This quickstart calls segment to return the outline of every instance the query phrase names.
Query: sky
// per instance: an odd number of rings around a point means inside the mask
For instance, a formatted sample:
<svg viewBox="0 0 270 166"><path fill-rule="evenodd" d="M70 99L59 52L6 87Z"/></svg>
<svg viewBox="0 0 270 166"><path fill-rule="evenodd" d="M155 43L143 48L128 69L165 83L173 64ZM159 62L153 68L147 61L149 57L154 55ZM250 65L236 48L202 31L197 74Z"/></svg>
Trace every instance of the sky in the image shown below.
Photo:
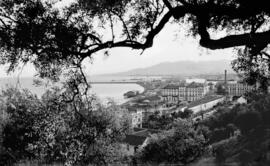
<svg viewBox="0 0 270 166"><path fill-rule="evenodd" d="M225 60L230 60L234 59L235 54L232 49L212 50L206 49L199 46L199 38L187 37L186 34L185 28L178 25L167 24L164 29L160 32L156 38L155 38L153 47L148 49L143 52L136 50L132 50L128 48L117 48L110 50L110 56L105 56L102 51L94 55L93 63L86 61L84 63L85 68L85 72L89 75L94 75L111 73L122 72L137 68L142 68L147 67L161 63L165 62L186 61L196 61ZM20 69L15 72L8 75L5 73L7 66L0 66L0 77L12 77L16 76L25 77L31 77L35 74L35 70L31 64L29 64Z"/></svg>

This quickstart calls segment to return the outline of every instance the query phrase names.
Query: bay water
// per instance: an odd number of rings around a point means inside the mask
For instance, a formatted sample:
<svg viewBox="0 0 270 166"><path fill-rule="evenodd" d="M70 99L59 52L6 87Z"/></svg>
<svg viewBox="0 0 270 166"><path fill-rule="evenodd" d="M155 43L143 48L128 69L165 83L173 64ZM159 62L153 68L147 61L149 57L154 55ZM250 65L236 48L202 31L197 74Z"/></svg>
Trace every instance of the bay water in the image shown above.
<svg viewBox="0 0 270 166"><path fill-rule="evenodd" d="M121 83L122 84L116 83L97 84L93 83L95 84L91 84L91 90L90 88L91 93L96 95L103 103L105 103L109 100L114 100L116 103L121 104L127 101L128 100L124 98L123 94L127 92L127 91L131 91L135 90L141 92L145 89L141 86L135 83L127 83L129 84ZM49 87L41 86L35 86L33 83L33 78L0 78L0 89L4 89L8 87L9 86L28 89L39 97L47 90L45 89L49 89ZM110 80L114 77L111 77L107 80L105 77L101 80L102 79L94 80L95 81L112 81ZM126 79L126 77L118 77L112 80L116 80L122 81Z"/></svg>

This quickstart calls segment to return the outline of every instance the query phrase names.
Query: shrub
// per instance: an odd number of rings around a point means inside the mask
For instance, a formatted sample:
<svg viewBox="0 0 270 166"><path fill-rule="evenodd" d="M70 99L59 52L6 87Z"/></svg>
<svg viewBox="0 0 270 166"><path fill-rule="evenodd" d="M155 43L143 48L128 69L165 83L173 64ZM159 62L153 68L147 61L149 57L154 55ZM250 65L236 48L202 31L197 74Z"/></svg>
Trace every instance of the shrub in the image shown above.
<svg viewBox="0 0 270 166"><path fill-rule="evenodd" d="M206 141L201 133L194 130L191 125L186 122L177 121L179 122L175 125L173 129L165 133L157 134L159 135L155 138L152 137L146 147L142 151L139 155L140 161L144 163L146 162L154 164L160 163L181 164L186 164L191 162L201 156L204 151Z"/></svg>
<svg viewBox="0 0 270 166"><path fill-rule="evenodd" d="M224 163L224 161L225 161L227 157L231 156L234 152L236 150L237 146L236 146L239 140L236 138L229 138L231 139L226 139L214 144L213 145L212 147L214 156L215 156L217 162L220 163Z"/></svg>
<svg viewBox="0 0 270 166"><path fill-rule="evenodd" d="M32 158L36 155L28 149L28 144L33 143L39 139L39 136L35 132L33 127L35 119L35 113L37 106L39 103L36 97L27 91L19 91L14 88L10 88L2 92L2 97L5 97L5 101L4 105L6 105L5 110L9 116L8 120L6 122L3 126L2 137L3 135L3 148L6 153L5 154L9 154L13 156L18 160L28 158Z"/></svg>

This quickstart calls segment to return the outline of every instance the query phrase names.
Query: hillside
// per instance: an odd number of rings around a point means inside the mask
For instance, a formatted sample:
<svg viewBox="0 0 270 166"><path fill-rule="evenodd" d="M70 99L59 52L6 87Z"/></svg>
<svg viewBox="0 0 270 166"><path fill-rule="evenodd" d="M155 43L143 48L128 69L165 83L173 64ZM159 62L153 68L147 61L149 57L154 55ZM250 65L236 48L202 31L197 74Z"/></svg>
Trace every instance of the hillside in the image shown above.
<svg viewBox="0 0 270 166"><path fill-rule="evenodd" d="M131 70L124 72L118 73L114 73L111 75L190 75L211 74L220 74L224 73L225 68L229 73L234 73L231 66L231 62L227 60L220 60L218 61L198 61L196 62L192 61L188 61L168 62L162 63L152 66L144 68L140 68Z"/></svg>

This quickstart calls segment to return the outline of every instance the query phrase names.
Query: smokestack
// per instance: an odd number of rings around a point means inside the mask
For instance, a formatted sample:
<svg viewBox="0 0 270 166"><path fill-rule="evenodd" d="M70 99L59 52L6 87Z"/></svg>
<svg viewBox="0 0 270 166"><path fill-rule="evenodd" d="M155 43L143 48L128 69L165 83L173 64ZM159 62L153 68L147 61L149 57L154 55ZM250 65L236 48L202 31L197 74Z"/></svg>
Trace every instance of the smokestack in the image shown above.
<svg viewBox="0 0 270 166"><path fill-rule="evenodd" d="M225 88L226 94L227 92L227 70L225 70L225 74L224 78Z"/></svg>
<svg viewBox="0 0 270 166"><path fill-rule="evenodd" d="M224 80L225 86L227 83L227 70L225 70L225 75Z"/></svg>

